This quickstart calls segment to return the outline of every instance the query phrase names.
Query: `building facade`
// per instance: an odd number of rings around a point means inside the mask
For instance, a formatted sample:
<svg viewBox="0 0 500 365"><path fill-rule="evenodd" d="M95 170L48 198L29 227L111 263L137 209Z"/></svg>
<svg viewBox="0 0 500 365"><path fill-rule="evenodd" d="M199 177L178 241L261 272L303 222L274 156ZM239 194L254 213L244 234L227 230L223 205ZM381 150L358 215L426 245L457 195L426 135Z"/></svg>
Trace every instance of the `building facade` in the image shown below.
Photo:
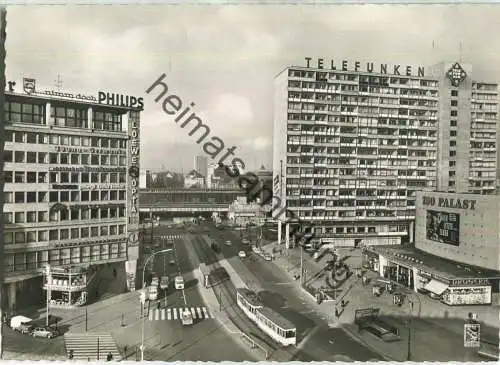
<svg viewBox="0 0 500 365"><path fill-rule="evenodd" d="M208 172L208 158L205 156L195 156L194 170L195 170L201 174L205 178L207 178Z"/></svg>
<svg viewBox="0 0 500 365"><path fill-rule="evenodd" d="M443 193L428 193L418 192L417 197L415 234L415 247L431 254L458 262L492 270L500 270L500 199L499 195L487 196L475 194Z"/></svg>
<svg viewBox="0 0 500 365"><path fill-rule="evenodd" d="M51 282L42 283L42 275L50 271L78 268L94 270L102 264L122 263L126 266L128 290L135 290L135 275L138 252L139 212L138 208L139 170L140 107L121 106L128 103L114 99L97 97L36 90L36 79L23 79L23 92L16 92L12 86L6 93L5 112L4 180L4 226L3 235L5 254L4 266L6 309L31 304L29 298L42 298L38 293L44 288L50 290Z"/></svg>
<svg viewBox="0 0 500 365"><path fill-rule="evenodd" d="M470 73L457 64L442 64L429 69L395 66L367 64L364 70L359 62L342 61L341 67L326 65L324 60L313 61L308 57L305 67L293 66L284 70L275 78L275 92L273 180L274 205L279 204L281 209L273 209L273 215L283 221L291 218L312 229L314 236L325 242L334 242L341 245L374 244L398 244L404 242L412 242L416 195L417 191L434 191L438 189L460 189L488 194L495 193L494 186L490 187L490 174L496 167L495 137L491 140L492 128L498 117L494 109L498 104L495 84L470 81ZM466 145L468 136L473 137L469 148L459 153L458 148ZM479 138L484 142L474 145L475 138ZM474 163L486 158L487 163ZM468 127L462 130L460 126L468 123Z"/></svg>

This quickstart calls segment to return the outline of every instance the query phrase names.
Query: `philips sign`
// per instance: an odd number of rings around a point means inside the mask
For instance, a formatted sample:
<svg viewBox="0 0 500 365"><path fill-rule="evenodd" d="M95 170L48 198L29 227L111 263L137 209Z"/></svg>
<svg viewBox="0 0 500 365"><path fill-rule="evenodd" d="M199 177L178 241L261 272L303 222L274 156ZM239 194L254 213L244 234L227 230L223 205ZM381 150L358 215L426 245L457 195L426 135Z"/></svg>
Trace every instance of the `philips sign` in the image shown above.
<svg viewBox="0 0 500 365"><path fill-rule="evenodd" d="M141 97L137 98L137 97L120 94L109 93L100 91L98 93L98 102L102 104L125 107L136 108L143 111L144 105L143 98Z"/></svg>

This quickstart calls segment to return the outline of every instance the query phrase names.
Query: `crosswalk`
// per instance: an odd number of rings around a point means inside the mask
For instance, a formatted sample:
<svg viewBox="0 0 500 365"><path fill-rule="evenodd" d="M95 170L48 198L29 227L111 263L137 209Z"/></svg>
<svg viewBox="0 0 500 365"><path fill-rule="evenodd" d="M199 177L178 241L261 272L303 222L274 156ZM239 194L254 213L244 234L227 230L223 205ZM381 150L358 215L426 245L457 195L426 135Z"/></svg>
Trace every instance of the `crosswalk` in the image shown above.
<svg viewBox="0 0 500 365"><path fill-rule="evenodd" d="M111 334L107 333L66 333L64 337L67 357L72 351L73 360L89 361L93 361L97 360L104 361L111 352L114 361L121 361L121 355L118 349L116 342Z"/></svg>
<svg viewBox="0 0 500 365"><path fill-rule="evenodd" d="M206 307L188 307L186 308L170 308L150 309L148 318L150 321L167 320L180 320L182 314L186 309L190 311L194 320L200 320L214 318L208 311Z"/></svg>

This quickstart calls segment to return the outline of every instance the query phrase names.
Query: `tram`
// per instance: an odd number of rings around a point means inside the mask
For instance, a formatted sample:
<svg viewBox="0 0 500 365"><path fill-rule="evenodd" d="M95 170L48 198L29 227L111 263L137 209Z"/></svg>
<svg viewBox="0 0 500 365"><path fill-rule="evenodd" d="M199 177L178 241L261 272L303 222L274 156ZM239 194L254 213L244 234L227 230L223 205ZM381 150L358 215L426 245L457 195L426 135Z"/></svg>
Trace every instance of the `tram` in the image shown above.
<svg viewBox="0 0 500 365"><path fill-rule="evenodd" d="M237 304L243 311L247 317L251 320L265 333L277 342L285 346L296 345L296 327L289 321L269 308L264 307L254 292L244 288L239 288L237 291Z"/></svg>

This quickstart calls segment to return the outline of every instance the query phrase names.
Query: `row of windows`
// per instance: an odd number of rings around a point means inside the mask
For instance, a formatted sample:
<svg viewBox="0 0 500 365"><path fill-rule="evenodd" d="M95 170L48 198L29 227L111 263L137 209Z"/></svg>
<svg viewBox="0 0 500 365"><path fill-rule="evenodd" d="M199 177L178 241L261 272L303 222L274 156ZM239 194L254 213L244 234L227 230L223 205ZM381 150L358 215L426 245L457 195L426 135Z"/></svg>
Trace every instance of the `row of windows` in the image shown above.
<svg viewBox="0 0 500 365"><path fill-rule="evenodd" d="M114 173L100 172L102 173L75 172L71 173L67 172L49 172L51 173L44 172L22 171L5 171L4 174L6 183L83 183L109 183L113 184L120 183L122 184L126 182L126 173Z"/></svg>
<svg viewBox="0 0 500 365"><path fill-rule="evenodd" d="M108 225L104 226L96 226L66 229L67 228L59 229L24 231L12 232L4 232L3 237L6 245L17 244L21 244L43 242L63 240L92 238L113 236L125 234L125 225Z"/></svg>
<svg viewBox="0 0 500 365"><path fill-rule="evenodd" d="M45 118L45 113L46 103L12 102L10 101L5 103L5 115L6 121L22 123L39 124L44 124ZM88 128L88 108L82 107L72 108L54 105L50 109L50 122L57 126L75 128ZM93 128L101 130L122 131L122 114L117 112L101 111L98 109L93 109L92 119L93 123Z"/></svg>
<svg viewBox="0 0 500 365"><path fill-rule="evenodd" d="M127 141L123 139L100 137L74 136L42 133L29 132L13 131L7 130L5 133L5 141L9 142L37 144L50 144L57 145L90 147L109 148L118 148L125 149L127 146Z"/></svg>
<svg viewBox="0 0 500 365"><path fill-rule="evenodd" d="M124 201L126 198L126 194L125 190L103 190L99 191L62 191L40 192L35 191L21 192L4 192L4 201L6 204L43 203L74 202L79 202L118 201Z"/></svg>
<svg viewBox="0 0 500 365"><path fill-rule="evenodd" d="M121 155L93 154L78 154L60 153L32 152L18 151L4 150L4 162L27 163L56 164L88 165L109 166L126 166L127 160L126 156Z"/></svg>
<svg viewBox="0 0 500 365"><path fill-rule="evenodd" d="M125 206L121 207L110 207L112 208L100 207L93 208L83 207L71 208L67 210L55 211L39 211L17 212L4 212L4 222L8 224L39 223L52 222L83 220L106 219L125 218Z"/></svg>
<svg viewBox="0 0 500 365"><path fill-rule="evenodd" d="M125 243L120 244L116 243L98 245L48 250L35 252L23 252L12 254L5 254L4 266L6 273L12 273L30 271L39 269L43 269L49 264L53 266L57 266L105 261L112 259L127 258L127 247Z"/></svg>

